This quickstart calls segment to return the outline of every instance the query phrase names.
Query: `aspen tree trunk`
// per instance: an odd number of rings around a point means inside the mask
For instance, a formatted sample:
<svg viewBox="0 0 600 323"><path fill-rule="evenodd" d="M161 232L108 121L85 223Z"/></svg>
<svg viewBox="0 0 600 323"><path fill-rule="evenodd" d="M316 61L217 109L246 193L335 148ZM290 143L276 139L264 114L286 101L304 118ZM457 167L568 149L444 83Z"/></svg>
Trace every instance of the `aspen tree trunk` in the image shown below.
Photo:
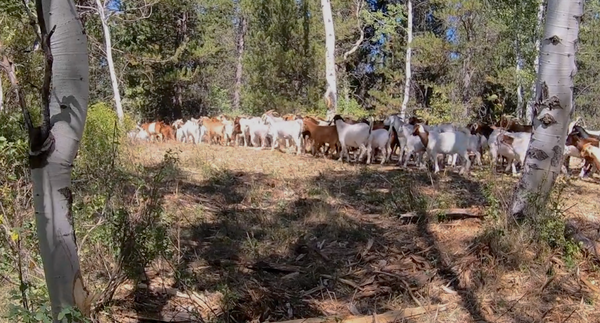
<svg viewBox="0 0 600 323"><path fill-rule="evenodd" d="M2 80L0 77L0 112L4 111L4 97L2 84Z"/></svg>
<svg viewBox="0 0 600 323"><path fill-rule="evenodd" d="M516 45L516 66L517 88L517 105L518 117L521 118L525 117L525 107L523 103L523 96L522 73L523 66L522 61L522 56L521 51L520 42L517 34Z"/></svg>
<svg viewBox="0 0 600 323"><path fill-rule="evenodd" d="M536 209L545 206L554 183L560 172L565 140L572 110L573 86L573 78L576 72L575 57L577 47L580 19L583 14L583 0L549 0L545 25L540 54L540 68L538 76L536 91L536 101L534 105L534 132L527 153L522 176L517 186L512 205L511 214L518 218L535 216Z"/></svg>
<svg viewBox="0 0 600 323"><path fill-rule="evenodd" d="M243 59L244 45L245 35L247 31L247 21L245 17L241 13L241 8L240 13L238 17L240 20L240 24L238 30L237 57L237 62L235 84L233 107L234 110L239 111L240 107L242 83L243 65Z"/></svg>
<svg viewBox="0 0 600 323"><path fill-rule="evenodd" d="M83 134L87 111L89 92L89 68L86 36L84 32L73 0L36 0L36 9L41 32L42 46L46 59L46 66L42 91L42 126L34 128L24 100L20 100L30 140L29 158L33 185L34 204L39 244L52 310L54 322L67 322L67 317L59 321L57 317L61 310L67 307L77 307L85 314L89 313L88 295L83 283L77 251L71 208L73 199L71 188L71 174L74 160Z"/></svg>
<svg viewBox="0 0 600 323"><path fill-rule="evenodd" d="M407 13L408 17L407 36L407 43L405 63L405 77L404 96L401 108L400 116L401 120L405 120L407 106L409 99L410 93L411 71L412 45L412 41L413 35L412 36L413 23L412 0L407 0Z"/></svg>
<svg viewBox="0 0 600 323"><path fill-rule="evenodd" d="M332 15L330 0L321 0L322 11L326 37L326 73L327 89L325 93L325 99L328 111L328 118L333 116L337 111L337 85L335 65L335 40L334 25Z"/></svg>
<svg viewBox="0 0 600 323"><path fill-rule="evenodd" d="M536 76L538 75L539 71L540 47L541 31L543 24L545 5L546 0L541 0L538 7L537 17L536 32L535 49L536 55L534 61L534 68ZM525 117L527 124L532 124L533 116L533 107L536 95L536 81L531 86L531 99L532 100L528 101L525 113Z"/></svg>
<svg viewBox="0 0 600 323"><path fill-rule="evenodd" d="M113 90L113 94L115 105L116 110L119 121L122 122L124 118L124 114L122 106L122 102L119 89L118 80L115 69L112 54L112 43L110 29L105 13L105 9L103 4L101 0L96 0L97 10L99 14L103 30L106 50L106 56Z"/></svg>

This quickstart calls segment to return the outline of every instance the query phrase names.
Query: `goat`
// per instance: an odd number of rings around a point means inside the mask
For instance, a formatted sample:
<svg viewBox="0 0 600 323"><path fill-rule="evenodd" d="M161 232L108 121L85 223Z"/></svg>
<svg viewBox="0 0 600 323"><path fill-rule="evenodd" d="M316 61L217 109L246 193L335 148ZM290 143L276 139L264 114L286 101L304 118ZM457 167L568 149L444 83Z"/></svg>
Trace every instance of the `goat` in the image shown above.
<svg viewBox="0 0 600 323"><path fill-rule="evenodd" d="M224 119L221 121L224 125L224 139L225 145L229 145L234 141L235 141L234 135L235 125L233 120L228 119Z"/></svg>
<svg viewBox="0 0 600 323"><path fill-rule="evenodd" d="M521 168L524 165L525 159L531 136L531 133L525 132L519 132L513 133L505 131L497 137L498 149L498 154L507 158L509 164L505 170L506 172L511 167L513 176L517 176L515 161L516 159L521 164Z"/></svg>
<svg viewBox="0 0 600 323"><path fill-rule="evenodd" d="M305 117L303 122L304 128L303 135L308 135L312 139L313 143L311 150L313 157L326 143L328 146L327 150L323 153L324 157L329 150L329 149L333 149L337 151L339 144L339 139L337 130L336 126L320 126L313 118Z"/></svg>
<svg viewBox="0 0 600 323"><path fill-rule="evenodd" d="M154 138L161 141L165 140L174 139L173 129L161 121L157 121L159 122L154 122L142 124L141 127L143 129L148 133L151 139Z"/></svg>
<svg viewBox="0 0 600 323"><path fill-rule="evenodd" d="M372 127L364 123L350 124L345 122L341 116L336 114L332 119L330 123L334 123L338 133L339 143L340 141L341 151L339 161L343 161L344 154L346 156L346 160L350 163L350 158L348 152L348 147L358 147L360 151L357 161L362 160L367 149L366 147Z"/></svg>
<svg viewBox="0 0 600 323"><path fill-rule="evenodd" d="M374 121L371 126L371 130L368 138L367 151L367 164L370 164L372 155L375 155L375 149L381 149L383 154L381 162L382 166L389 158L391 153L391 139L392 131L384 129L379 129L373 130Z"/></svg>
<svg viewBox="0 0 600 323"><path fill-rule="evenodd" d="M221 143L223 141L224 135L225 125L221 121L214 118L204 117L200 119L202 124L206 129L206 133L208 134L208 140L209 144L217 143L217 137Z"/></svg>
<svg viewBox="0 0 600 323"><path fill-rule="evenodd" d="M255 129L251 129L252 127L261 123L261 118L257 117L253 117L251 118L240 118L239 122L240 126L240 130L243 137L244 143L244 147L248 147L248 139L252 139L251 133L253 133Z"/></svg>
<svg viewBox="0 0 600 323"><path fill-rule="evenodd" d="M175 129L176 133L176 140L180 142L186 142L186 140L184 132L182 128L182 127L184 124L183 120L181 119L179 119L174 122L173 122L171 126Z"/></svg>
<svg viewBox="0 0 600 323"><path fill-rule="evenodd" d="M509 132L525 132L532 133L533 131L533 126L531 125L525 125L519 124L516 120L507 118L504 114L500 119L497 124L497 126L504 128Z"/></svg>
<svg viewBox="0 0 600 323"><path fill-rule="evenodd" d="M594 138L600 140L600 135L596 134L597 132L588 130L582 127L577 124L578 119L577 121L570 123L569 128L571 129L570 133L578 134L582 138L587 139ZM582 178L588 177L591 171L592 171L592 167L591 160L587 159L586 160L585 164L581 171L580 176ZM566 162L567 166L571 158L567 158ZM568 171L568 166L567 169Z"/></svg>
<svg viewBox="0 0 600 323"><path fill-rule="evenodd" d="M468 134L468 138L467 151L475 155L475 161L476 165L480 166L482 165L481 156L481 152L482 136L478 134L474 135L470 134ZM454 154L452 160L452 164L450 166L455 167L458 155Z"/></svg>
<svg viewBox="0 0 600 323"><path fill-rule="evenodd" d="M279 146L279 139L293 140L297 148L297 153L299 156L302 152L302 141L303 121L302 119L290 121L277 121L277 119L269 115L264 114L263 117L266 121L265 123L269 125L269 129L268 133L273 139L272 151Z"/></svg>
<svg viewBox="0 0 600 323"><path fill-rule="evenodd" d="M405 152L403 167L406 168L409 160L415 154L419 156L415 158L418 167L423 167L423 155L426 151L426 147L421 140L419 136L413 134L415 129L415 126L409 124L401 125L401 131L402 135L406 140L406 154ZM400 165L402 158L402 150L398 161L397 165Z"/></svg>
<svg viewBox="0 0 600 323"><path fill-rule="evenodd" d="M418 118L414 116L413 116L408 119L408 124L409 124L413 126L417 124L421 124L425 122L423 120Z"/></svg>
<svg viewBox="0 0 600 323"><path fill-rule="evenodd" d="M134 140L149 141L150 138L148 133L141 127L136 125L137 131L133 130L127 133L127 135L130 140Z"/></svg>
<svg viewBox="0 0 600 323"><path fill-rule="evenodd" d="M391 154L393 154L398 146L400 147L399 155L398 160L398 166L401 163L404 152L404 150L407 145L407 140L408 136L412 136L411 132L413 129L410 130L408 135L404 134L403 127L404 124L401 119L398 115L390 115L383 121L384 125L389 126L393 133L393 136L391 144L392 151ZM420 145L420 140L418 140L418 141Z"/></svg>
<svg viewBox="0 0 600 323"><path fill-rule="evenodd" d="M200 124L199 126L200 119L191 118L190 120L186 121L184 125L180 128L182 131L184 138L185 142L187 142L190 138L192 143L197 144L201 143L201 135Z"/></svg>
<svg viewBox="0 0 600 323"><path fill-rule="evenodd" d="M597 170L600 170L593 159L591 149L587 147L587 152L585 156L582 152L585 144L590 144L598 148L600 140L596 138L591 136L587 133L583 134L578 131L582 129L575 129L568 135L565 143L567 147L575 147L579 151L580 157L585 160L585 164L580 173L579 178L586 178L595 166Z"/></svg>
<svg viewBox="0 0 600 323"><path fill-rule="evenodd" d="M428 131L419 123L415 128L413 134L419 137L422 143L426 148L427 153L431 159L433 159L435 169L433 173L438 173L439 171L438 159L437 158L438 154L457 154L465 160L466 164L459 173L460 174L468 173L471 163L468 157L467 147L468 141L468 135L460 131L442 132Z"/></svg>
<svg viewBox="0 0 600 323"><path fill-rule="evenodd" d="M281 117L284 119L282 120L287 121L291 121L299 119L304 119L299 115L291 114L287 114Z"/></svg>

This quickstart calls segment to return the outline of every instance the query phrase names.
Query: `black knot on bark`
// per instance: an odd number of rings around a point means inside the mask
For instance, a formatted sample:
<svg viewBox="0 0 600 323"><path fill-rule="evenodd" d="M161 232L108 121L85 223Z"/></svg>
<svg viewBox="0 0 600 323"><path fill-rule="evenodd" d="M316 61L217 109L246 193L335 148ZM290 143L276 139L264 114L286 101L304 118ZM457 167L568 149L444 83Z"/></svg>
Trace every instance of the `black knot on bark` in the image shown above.
<svg viewBox="0 0 600 323"><path fill-rule="evenodd" d="M557 109L563 109L562 104L561 106L560 99L556 96L552 96L552 97L544 101L546 102L542 103L547 106L550 110Z"/></svg>
<svg viewBox="0 0 600 323"><path fill-rule="evenodd" d="M531 147L527 153L527 158L531 158L537 160L542 161L550 157L549 156L545 151L535 148ZM533 164L531 164L530 167L533 168L537 167L537 165Z"/></svg>
<svg viewBox="0 0 600 323"><path fill-rule="evenodd" d="M542 128L546 129L548 127L558 123L556 119L549 113L545 113L540 119Z"/></svg>
<svg viewBox="0 0 600 323"><path fill-rule="evenodd" d="M547 38L553 45L557 45L561 42L561 38L556 35L555 35L553 36L552 36L548 38Z"/></svg>

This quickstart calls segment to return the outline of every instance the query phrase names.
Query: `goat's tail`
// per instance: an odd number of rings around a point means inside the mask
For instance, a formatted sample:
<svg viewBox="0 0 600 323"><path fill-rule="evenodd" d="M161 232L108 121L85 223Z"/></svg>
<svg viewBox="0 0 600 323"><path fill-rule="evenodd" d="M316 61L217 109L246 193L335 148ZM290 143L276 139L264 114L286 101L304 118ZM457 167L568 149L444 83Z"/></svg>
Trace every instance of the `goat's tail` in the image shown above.
<svg viewBox="0 0 600 323"><path fill-rule="evenodd" d="M388 130L390 138L392 137L392 134L396 136L398 139L399 135L398 137L398 132L395 128L395 123L391 123L389 127L389 132Z"/></svg>
<svg viewBox="0 0 600 323"><path fill-rule="evenodd" d="M375 121L373 116L370 116L369 119L369 135L370 135L373 129L373 126Z"/></svg>

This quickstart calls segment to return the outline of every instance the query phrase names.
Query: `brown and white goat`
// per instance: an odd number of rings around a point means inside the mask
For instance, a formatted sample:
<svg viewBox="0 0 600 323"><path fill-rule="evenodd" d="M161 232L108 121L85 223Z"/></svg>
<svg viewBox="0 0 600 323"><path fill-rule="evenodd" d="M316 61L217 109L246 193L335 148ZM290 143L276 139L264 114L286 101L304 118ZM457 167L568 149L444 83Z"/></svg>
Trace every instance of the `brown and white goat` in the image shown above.
<svg viewBox="0 0 600 323"><path fill-rule="evenodd" d="M303 124L304 126L303 135L307 135L313 142L311 150L312 155L315 156L326 143L328 147L324 153L324 157L331 148L337 153L339 146L339 140L337 131L336 126L321 126L312 118L306 117Z"/></svg>
<svg viewBox="0 0 600 323"><path fill-rule="evenodd" d="M203 117L201 120L202 125L206 128L206 132L208 136L208 142L212 144L213 143L219 143L223 144L225 136L225 124L216 118Z"/></svg>
<svg viewBox="0 0 600 323"><path fill-rule="evenodd" d="M146 123L141 125L141 128L147 132L151 138L155 138L161 141L174 139L174 132L172 127L168 125L161 121L156 122Z"/></svg>
<svg viewBox="0 0 600 323"><path fill-rule="evenodd" d="M575 131L568 135L566 141L566 146L574 146L578 149L581 156L585 160L585 164L580 174L580 178L584 176L586 172L585 170L592 166L595 166L596 170L600 170L600 147L600 141L596 138L591 137L585 138L581 137L579 133Z"/></svg>

